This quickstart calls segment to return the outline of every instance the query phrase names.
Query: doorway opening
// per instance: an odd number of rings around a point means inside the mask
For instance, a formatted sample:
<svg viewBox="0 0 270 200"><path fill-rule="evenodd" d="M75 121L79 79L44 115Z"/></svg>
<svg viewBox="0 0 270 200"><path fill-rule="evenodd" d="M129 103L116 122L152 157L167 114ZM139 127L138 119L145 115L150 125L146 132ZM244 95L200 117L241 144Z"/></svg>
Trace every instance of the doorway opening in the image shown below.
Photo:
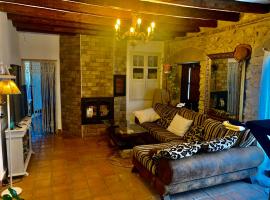
<svg viewBox="0 0 270 200"><path fill-rule="evenodd" d="M32 130L33 138L46 135L47 134L51 134L55 133L56 129L55 94L55 75L56 61L46 60L23 60L24 72L26 88L28 108L28 115L31 115L33 124Z"/></svg>
<svg viewBox="0 0 270 200"><path fill-rule="evenodd" d="M185 104L185 106L188 108L197 112L198 111L199 101L200 91L199 93L200 73L200 64L198 63L189 63L185 64L182 64L182 68L181 85L181 91L180 102L186 103Z"/></svg>

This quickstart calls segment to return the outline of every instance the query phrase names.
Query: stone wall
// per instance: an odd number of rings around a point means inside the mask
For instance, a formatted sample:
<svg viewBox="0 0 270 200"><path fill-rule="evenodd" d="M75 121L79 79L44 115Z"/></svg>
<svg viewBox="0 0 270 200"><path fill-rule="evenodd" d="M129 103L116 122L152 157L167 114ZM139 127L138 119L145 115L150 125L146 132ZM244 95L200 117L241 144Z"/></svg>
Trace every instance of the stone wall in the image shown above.
<svg viewBox="0 0 270 200"><path fill-rule="evenodd" d="M113 97L113 38L109 37L102 37L85 35L81 35L81 62L82 84L82 97Z"/></svg>
<svg viewBox="0 0 270 200"><path fill-rule="evenodd" d="M123 41L114 41L114 52L113 56L114 60L113 63L114 69L113 67L114 73L115 74L126 75L127 57L127 42L122 40ZM122 97L115 97L114 100L114 113L115 123L117 123L122 122L126 120L126 96Z"/></svg>
<svg viewBox="0 0 270 200"><path fill-rule="evenodd" d="M113 97L113 78L114 74L119 74L126 75L126 54L127 46L125 41L115 41L114 37L106 37L83 35L74 37L72 36L60 36L60 44L61 72L62 106L63 130L67 130L66 132L74 133L85 136L93 136L103 133L105 127L102 125L85 125L81 126L81 120L80 105L81 97ZM123 121L126 119L126 97L114 97L114 117L116 122ZM68 85L73 85L73 80L76 86L72 86L70 91L68 91ZM72 118L76 110L76 114L76 118ZM76 80L72 79L76 76Z"/></svg>
<svg viewBox="0 0 270 200"><path fill-rule="evenodd" d="M259 88L261 69L264 53L263 48L270 48L270 14L258 15L250 17L249 15L245 15L240 22L221 27L216 29L204 31L200 33L190 35L184 38L168 42L166 46L166 54L170 63L183 62L199 61L201 66L200 83L200 97L199 108L202 113L204 110L204 106L206 78L206 68L208 61L207 55L210 54L230 52L234 51L234 48L239 44L250 44L253 50L250 62L247 67L246 78L244 112L244 121L249 120L256 119L258 114L258 106Z"/></svg>
<svg viewBox="0 0 270 200"><path fill-rule="evenodd" d="M61 92L61 99L62 121L62 127L63 133L77 135L81 135L81 114L80 110L81 98L81 82L80 59L80 36L79 35L75 36L60 36L60 70Z"/></svg>

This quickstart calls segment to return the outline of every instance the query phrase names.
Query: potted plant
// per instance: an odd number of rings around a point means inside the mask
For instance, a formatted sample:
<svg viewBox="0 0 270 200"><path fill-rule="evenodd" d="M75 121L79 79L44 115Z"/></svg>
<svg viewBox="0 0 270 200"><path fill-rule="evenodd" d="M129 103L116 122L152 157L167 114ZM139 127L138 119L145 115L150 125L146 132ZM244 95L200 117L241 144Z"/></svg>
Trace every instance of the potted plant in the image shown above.
<svg viewBox="0 0 270 200"><path fill-rule="evenodd" d="M20 198L16 191L9 187L8 190L10 194L6 194L2 197L3 199L4 200L14 200L12 199L18 200L22 200L24 199Z"/></svg>

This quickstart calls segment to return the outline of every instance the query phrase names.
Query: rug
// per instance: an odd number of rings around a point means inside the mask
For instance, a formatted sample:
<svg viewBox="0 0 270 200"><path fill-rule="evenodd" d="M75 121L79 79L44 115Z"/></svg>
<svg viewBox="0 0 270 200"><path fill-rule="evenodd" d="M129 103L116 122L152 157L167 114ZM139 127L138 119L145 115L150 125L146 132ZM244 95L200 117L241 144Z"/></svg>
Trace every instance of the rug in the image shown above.
<svg viewBox="0 0 270 200"><path fill-rule="evenodd" d="M111 164L117 166L127 168L131 168L133 167L132 160L132 149L130 150L121 150L121 151L119 150L114 153L114 154L109 157L109 160Z"/></svg>

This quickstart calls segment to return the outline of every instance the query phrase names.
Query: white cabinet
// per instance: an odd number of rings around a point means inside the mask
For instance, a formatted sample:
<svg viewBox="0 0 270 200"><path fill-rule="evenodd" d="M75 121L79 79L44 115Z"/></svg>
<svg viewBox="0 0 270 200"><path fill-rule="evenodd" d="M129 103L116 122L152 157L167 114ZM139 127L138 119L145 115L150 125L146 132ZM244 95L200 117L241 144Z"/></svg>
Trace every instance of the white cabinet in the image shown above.
<svg viewBox="0 0 270 200"><path fill-rule="evenodd" d="M159 78L160 72L159 74L160 68L159 69L160 61L160 56L159 54L151 53L133 53L131 56L131 60L130 75L131 79L130 84L130 99L133 100L152 100L153 96L153 93L154 89L159 88Z"/></svg>
<svg viewBox="0 0 270 200"><path fill-rule="evenodd" d="M30 160L31 154L33 153L32 149L31 140L30 127L31 129L31 118L29 117L25 117L19 124L21 128L17 127L15 129L11 130L6 130L5 133L7 150L8 162L8 169L10 165L9 144L9 134L11 134L11 149L12 169L12 175L15 176L28 175L28 173L26 172L28 164Z"/></svg>

